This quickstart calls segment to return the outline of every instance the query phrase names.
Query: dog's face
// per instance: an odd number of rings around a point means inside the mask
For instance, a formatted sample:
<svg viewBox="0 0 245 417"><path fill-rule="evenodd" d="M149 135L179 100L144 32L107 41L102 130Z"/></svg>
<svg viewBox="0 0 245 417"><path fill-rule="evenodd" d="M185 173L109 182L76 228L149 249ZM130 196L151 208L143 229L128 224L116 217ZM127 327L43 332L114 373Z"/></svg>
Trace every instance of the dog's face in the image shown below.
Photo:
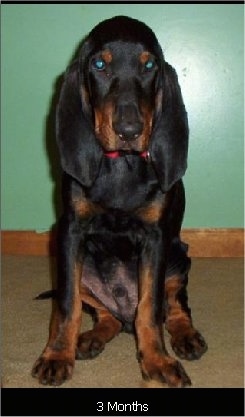
<svg viewBox="0 0 245 417"><path fill-rule="evenodd" d="M106 44L102 49L91 56L89 60L89 83L90 101L94 110L94 115L95 133L105 151L124 150L129 151L131 150L141 152L147 150L152 127L152 123L154 112L156 108L156 84L158 72L158 66L156 58L150 51L146 50L142 44L138 44L122 41L119 45L118 41Z"/></svg>
<svg viewBox="0 0 245 417"><path fill-rule="evenodd" d="M86 187L90 187L99 175L102 160L106 156L116 157L127 152L147 156L146 160L152 164L162 190L167 191L184 174L187 165L188 133L187 117L176 73L172 67L164 60L163 53L155 35L149 27L140 21L126 17L120 16L100 22L83 41L78 59L69 67L64 80L57 111L57 140L61 157L62 169Z"/></svg>
<svg viewBox="0 0 245 417"><path fill-rule="evenodd" d="M109 20L97 26L90 36L89 49L85 60L83 50L83 73L86 74L85 81L85 88L82 92L88 105L92 111L95 133L97 138L105 151L111 151L120 150L142 152L148 149L154 116L160 102L159 82L162 58L161 53L156 48L157 42L155 37L149 28L141 22L136 21L137 33L132 32L132 23L126 19L119 17L112 22ZM120 39L115 39L116 32ZM131 27L126 26L131 23Z"/></svg>

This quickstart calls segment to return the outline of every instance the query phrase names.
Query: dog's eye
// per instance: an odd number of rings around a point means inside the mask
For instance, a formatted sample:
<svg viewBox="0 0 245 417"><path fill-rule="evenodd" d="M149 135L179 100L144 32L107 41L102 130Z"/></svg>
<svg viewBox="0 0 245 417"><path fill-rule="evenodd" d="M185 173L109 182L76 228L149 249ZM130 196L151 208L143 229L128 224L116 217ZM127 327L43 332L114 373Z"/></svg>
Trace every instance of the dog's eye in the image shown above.
<svg viewBox="0 0 245 417"><path fill-rule="evenodd" d="M93 66L96 70L101 71L105 70L106 66L106 64L104 60L99 58L100 59L95 59L93 62Z"/></svg>
<svg viewBox="0 0 245 417"><path fill-rule="evenodd" d="M145 62L144 66L147 71L149 71L153 69L155 64L153 60L149 60Z"/></svg>

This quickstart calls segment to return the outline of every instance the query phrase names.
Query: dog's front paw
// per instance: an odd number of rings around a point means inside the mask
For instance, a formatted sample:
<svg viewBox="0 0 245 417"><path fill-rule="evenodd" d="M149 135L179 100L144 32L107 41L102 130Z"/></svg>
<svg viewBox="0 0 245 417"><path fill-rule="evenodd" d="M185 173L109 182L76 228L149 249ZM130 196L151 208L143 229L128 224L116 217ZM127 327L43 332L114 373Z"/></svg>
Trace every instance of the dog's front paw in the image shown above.
<svg viewBox="0 0 245 417"><path fill-rule="evenodd" d="M32 372L32 376L38 379L41 384L59 386L67 380L71 378L72 376L74 365L74 361L69 359L58 359L46 358L42 356L36 361L33 367Z"/></svg>
<svg viewBox="0 0 245 417"><path fill-rule="evenodd" d="M180 362L168 356L163 356L160 360L148 362L141 361L142 372L143 378L147 380L156 380L166 384L170 387L183 387L191 385L191 381Z"/></svg>
<svg viewBox="0 0 245 417"><path fill-rule="evenodd" d="M206 351L208 347L204 339L200 333L193 328L172 336L171 340L171 344L174 351L176 355L183 359L192 360L199 359Z"/></svg>

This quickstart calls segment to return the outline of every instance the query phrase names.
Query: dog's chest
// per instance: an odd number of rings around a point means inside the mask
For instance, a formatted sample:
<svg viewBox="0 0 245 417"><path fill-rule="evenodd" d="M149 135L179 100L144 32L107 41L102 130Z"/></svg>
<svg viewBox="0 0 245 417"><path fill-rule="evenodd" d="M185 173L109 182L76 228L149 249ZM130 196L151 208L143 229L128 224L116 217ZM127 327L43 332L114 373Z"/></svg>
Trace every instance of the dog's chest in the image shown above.
<svg viewBox="0 0 245 417"><path fill-rule="evenodd" d="M124 210L125 211L134 209L143 205L147 199L151 198L153 194L159 190L159 185L154 171L150 163L141 157L134 155L127 155L127 156L114 159L104 157L102 161L100 172L92 188L89 190L88 195L91 200L106 207Z"/></svg>

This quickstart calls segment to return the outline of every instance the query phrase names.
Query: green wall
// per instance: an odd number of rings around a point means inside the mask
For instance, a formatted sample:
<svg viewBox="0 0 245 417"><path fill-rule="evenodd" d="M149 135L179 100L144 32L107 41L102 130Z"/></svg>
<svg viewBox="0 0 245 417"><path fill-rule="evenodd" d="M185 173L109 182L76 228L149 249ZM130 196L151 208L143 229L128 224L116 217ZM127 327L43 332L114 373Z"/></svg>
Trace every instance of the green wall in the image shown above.
<svg viewBox="0 0 245 417"><path fill-rule="evenodd" d="M184 227L243 227L243 221L243 18L243 5L235 4L114 4L6 4L1 6L1 43L2 65L1 78L2 110L1 121L2 135L1 162L2 198L2 229L22 230L26 229L42 231L50 228L55 221L55 179L59 173L56 168L50 169L50 155L54 151L53 115L49 116L56 79L64 71L80 41L91 28L101 20L119 14L129 15L144 21L154 29L162 45L166 60L176 67L189 116L190 132L189 168L185 178L187 205Z"/></svg>

